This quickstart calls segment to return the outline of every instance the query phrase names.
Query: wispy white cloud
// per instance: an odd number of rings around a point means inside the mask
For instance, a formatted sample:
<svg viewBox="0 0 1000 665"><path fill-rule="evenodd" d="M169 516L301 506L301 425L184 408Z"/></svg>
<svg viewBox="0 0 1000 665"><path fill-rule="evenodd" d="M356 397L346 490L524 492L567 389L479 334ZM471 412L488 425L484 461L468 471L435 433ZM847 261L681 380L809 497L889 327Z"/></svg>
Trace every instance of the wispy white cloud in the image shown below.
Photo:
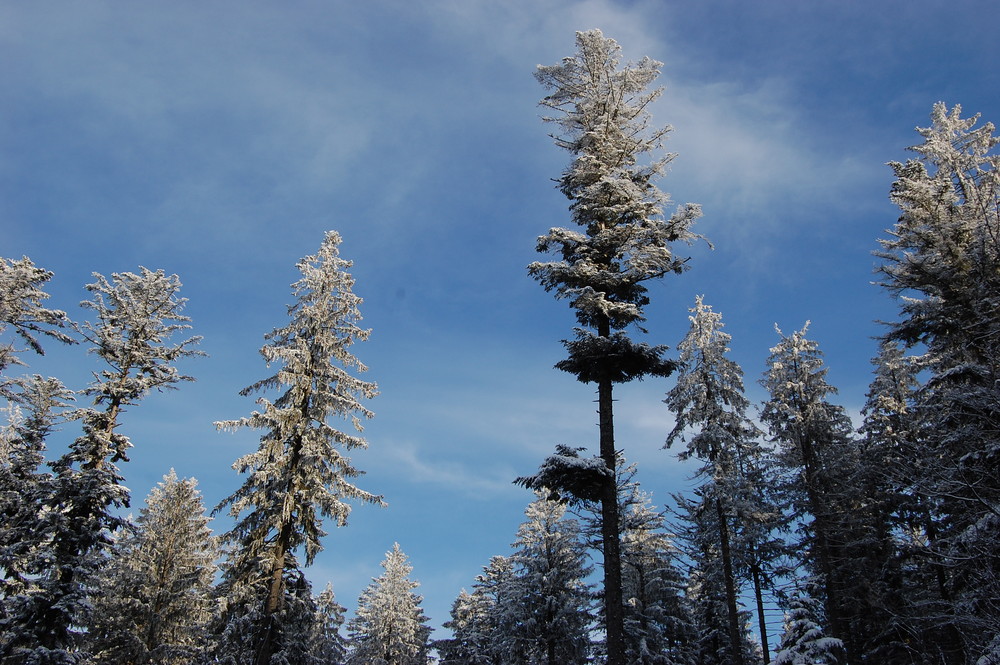
<svg viewBox="0 0 1000 665"><path fill-rule="evenodd" d="M413 441L380 440L377 452L365 457L371 461L369 473L374 476L393 478L393 482L401 482L432 486L437 491L463 495L481 500L487 500L502 495L512 496L523 493L511 484L516 475L511 465L505 462L500 462L486 466L479 461L461 461L450 458L432 445L419 445Z"/></svg>

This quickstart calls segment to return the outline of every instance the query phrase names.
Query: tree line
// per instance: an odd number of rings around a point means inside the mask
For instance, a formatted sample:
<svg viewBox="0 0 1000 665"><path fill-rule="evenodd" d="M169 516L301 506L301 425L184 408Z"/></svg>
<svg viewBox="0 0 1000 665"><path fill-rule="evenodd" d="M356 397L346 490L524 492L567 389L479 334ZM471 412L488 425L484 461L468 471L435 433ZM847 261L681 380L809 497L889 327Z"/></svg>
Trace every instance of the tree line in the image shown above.
<svg viewBox="0 0 1000 665"><path fill-rule="evenodd" d="M403 550L394 545L347 626L330 587L316 595L303 572L322 548L324 520L345 524L353 503L383 504L380 496L359 488L347 451L364 446L365 401L378 394L350 347L367 338L338 233L328 232L318 252L299 261L288 324L267 334L260 354L274 372L241 392L261 395L251 415L216 426L260 431L259 449L234 462L244 484L212 511L229 513L235 526L216 539L193 480L166 475L133 523L119 516L130 500L120 469L132 443L119 429L119 415L151 393L189 381L176 362L198 354L176 277L148 270L101 276L88 286L93 320L79 324L44 303L51 274L27 258L0 260L0 326L13 340L0 345L0 395L9 405L0 458L0 663L426 663L434 650L442 663L707 665L773 663L1000 665L1000 483L997 478L1000 393L1000 162L993 125L937 103L910 161L890 163L896 177L889 195L901 214L878 248L880 284L899 306L881 338L859 429L835 401L818 344L802 329L778 335L760 382L768 396L755 410L745 394L743 369L731 359L721 314L697 297L675 359L665 346L641 342L648 283L688 269L678 246L702 240L692 229L701 209L693 203L665 212L670 199L656 184L673 155L656 156L670 130L650 121L661 63L648 59L622 65L620 45L597 30L577 34L577 54L537 71L557 143L573 156L558 181L576 229L554 227L538 238L538 251L555 256L529 265L529 275L571 307L578 325L557 368L596 388L599 416L597 454L562 445L519 483L535 492L508 556L494 556L453 604L448 637L434 642ZM614 386L647 376L675 378L664 400L676 419L664 445L697 462L697 488L660 511L640 486L614 435ZM12 375L24 352L42 353L44 341L85 344L104 365L87 388L75 394L54 378ZM57 426L71 422L81 430L64 455L45 465L45 441ZM782 635L770 645L766 615L776 603L785 614ZM601 581L595 584L591 560L599 562Z"/></svg>

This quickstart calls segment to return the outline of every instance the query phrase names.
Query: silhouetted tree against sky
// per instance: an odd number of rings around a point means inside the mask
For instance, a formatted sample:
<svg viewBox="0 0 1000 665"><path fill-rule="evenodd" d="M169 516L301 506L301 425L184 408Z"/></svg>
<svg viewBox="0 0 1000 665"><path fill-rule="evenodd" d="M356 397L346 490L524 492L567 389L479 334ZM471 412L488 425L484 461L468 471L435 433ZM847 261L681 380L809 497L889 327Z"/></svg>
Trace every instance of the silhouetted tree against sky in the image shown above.
<svg viewBox="0 0 1000 665"><path fill-rule="evenodd" d="M658 78L661 63L647 58L620 67L621 47L598 30L577 33L577 53L554 66L539 66L535 76L550 93L540 103L555 114L544 119L559 127L554 142L574 157L558 181L560 190L570 201L571 218L580 230L554 228L538 239L537 250L558 255L557 261L531 263L529 273L558 298L568 300L579 323L574 339L564 342L569 356L555 366L598 388L599 452L605 466L600 491L602 511L608 665L624 663L622 594L612 386L646 376L667 376L675 365L662 357L666 347L634 342L624 330L644 321L643 308L649 301L645 282L685 270L685 259L673 253L673 244L696 239L690 227L701 214L698 205L682 205L673 215L663 216L669 198L654 183L674 155L655 157L643 165L638 161L659 149L670 127L652 127L648 107L662 92L648 87Z"/></svg>

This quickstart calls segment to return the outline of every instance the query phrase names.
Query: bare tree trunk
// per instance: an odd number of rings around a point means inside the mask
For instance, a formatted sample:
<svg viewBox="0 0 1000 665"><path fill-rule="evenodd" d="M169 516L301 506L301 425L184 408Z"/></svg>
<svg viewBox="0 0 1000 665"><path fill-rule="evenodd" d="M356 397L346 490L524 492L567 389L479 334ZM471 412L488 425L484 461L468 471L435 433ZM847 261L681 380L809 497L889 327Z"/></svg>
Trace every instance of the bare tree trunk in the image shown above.
<svg viewBox="0 0 1000 665"><path fill-rule="evenodd" d="M617 483L617 455L615 445L613 407L613 381L609 378L601 378L598 383L599 438L600 455L609 472L601 497L601 521L604 567L604 597L607 659L605 665L625 665L624 622L620 536L620 522ZM611 331L610 323L606 318L598 322L597 330L599 337L610 337Z"/></svg>
<svg viewBox="0 0 1000 665"><path fill-rule="evenodd" d="M756 558L757 554L753 552L754 560L751 568L752 572L753 581L758 621L758 626L762 650L764 665L769 665L770 661L770 657L766 622L764 613L763 592L759 562Z"/></svg>
<svg viewBox="0 0 1000 665"><path fill-rule="evenodd" d="M733 569L728 524L720 497L716 497L715 504L719 527L720 542L724 573L728 614L728 628L730 644L730 662L736 665L744 665L744 656L740 634L738 608L736 594L735 576Z"/></svg>
<svg viewBox="0 0 1000 665"><path fill-rule="evenodd" d="M603 554L604 558L604 597L606 629L607 665L625 665L623 600L622 593L621 560L618 495L615 470L617 463L614 438L613 413L613 383L607 379L599 381L599 401L600 454L610 473L605 483L601 501Z"/></svg>

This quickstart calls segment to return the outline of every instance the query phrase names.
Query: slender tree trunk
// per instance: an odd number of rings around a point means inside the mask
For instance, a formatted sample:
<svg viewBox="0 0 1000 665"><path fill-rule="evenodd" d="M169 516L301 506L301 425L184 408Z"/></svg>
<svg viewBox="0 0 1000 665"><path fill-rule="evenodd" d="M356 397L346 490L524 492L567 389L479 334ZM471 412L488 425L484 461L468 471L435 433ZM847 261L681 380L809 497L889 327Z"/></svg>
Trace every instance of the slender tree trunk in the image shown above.
<svg viewBox="0 0 1000 665"><path fill-rule="evenodd" d="M763 660L764 665L769 665L770 661L770 657L766 622L764 612L763 593L760 567L755 548L752 554L754 558L751 569L753 581L758 621L758 627L762 650Z"/></svg>
<svg viewBox="0 0 1000 665"><path fill-rule="evenodd" d="M599 382L599 408L600 454L610 473L604 488L601 505L604 564L604 595L606 630L607 665L625 665L623 601L622 591L620 533L619 525L620 521L615 473L617 461L614 438L613 415L613 383L605 378Z"/></svg>
<svg viewBox="0 0 1000 665"><path fill-rule="evenodd" d="M598 384L599 437L600 455L610 473L605 483L601 502L604 569L604 595L606 630L607 665L625 665L624 630L621 551L620 544L620 523L617 484L617 456L615 446L613 410L613 382L608 378L602 378ZM605 319L598 324L598 336L610 337L610 322Z"/></svg>
<svg viewBox="0 0 1000 665"><path fill-rule="evenodd" d="M718 519L721 551L724 571L728 617L728 626L731 651L730 652L731 663L735 665L744 665L744 655L740 637L738 606L737 603L735 577L733 569L728 524L721 499L716 496L715 505Z"/></svg>
<svg viewBox="0 0 1000 665"><path fill-rule="evenodd" d="M263 639L255 657L254 665L269 665L274 651L276 637L274 615L282 608L285 588L284 575L286 557L290 549L293 532L293 524L285 520L275 540L275 546L268 597L265 603L264 612L266 623L266 628ZM292 441L289 468L294 471L298 469L303 444L300 436ZM298 409L305 422L309 422L309 410L311 393L307 390L301 399ZM291 473L285 491L286 496L294 493L294 481L295 473Z"/></svg>

